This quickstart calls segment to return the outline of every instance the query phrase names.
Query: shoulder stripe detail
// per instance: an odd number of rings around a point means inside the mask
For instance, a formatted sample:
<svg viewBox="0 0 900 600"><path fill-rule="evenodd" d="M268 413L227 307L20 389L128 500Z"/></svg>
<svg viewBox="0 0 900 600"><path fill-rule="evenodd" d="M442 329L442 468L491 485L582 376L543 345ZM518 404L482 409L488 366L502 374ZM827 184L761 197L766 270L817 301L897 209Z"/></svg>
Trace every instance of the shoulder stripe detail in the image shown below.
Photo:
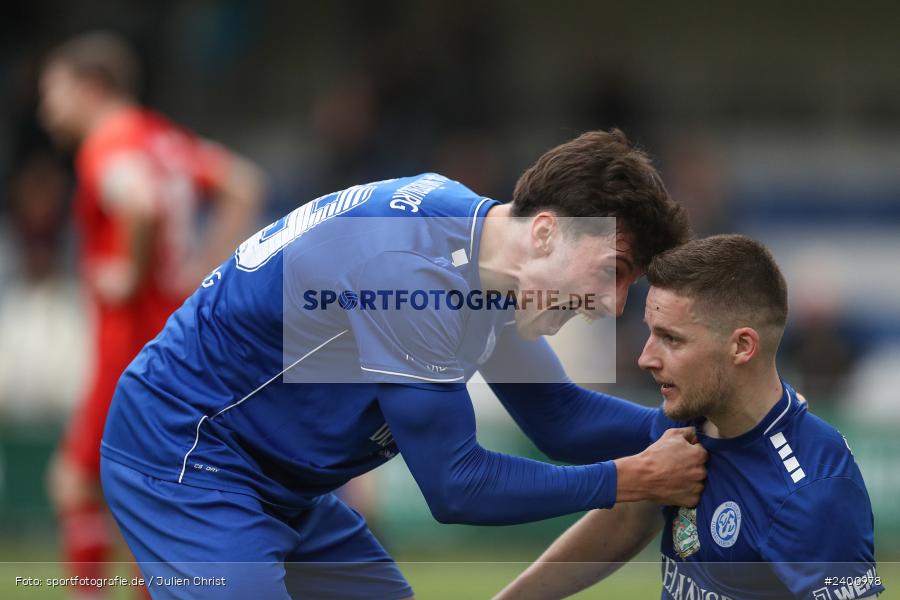
<svg viewBox="0 0 900 600"><path fill-rule="evenodd" d="M770 437L770 440L775 448L777 449L786 444L787 442L785 437L782 432L778 432Z"/></svg>
<svg viewBox="0 0 900 600"><path fill-rule="evenodd" d="M791 457L783 461L783 463L788 472L792 472L799 468L799 462L795 456L791 456Z"/></svg>
<svg viewBox="0 0 900 600"><path fill-rule="evenodd" d="M236 402L228 406L216 413L211 417L207 415L202 416L197 425L195 439L193 444L189 451L185 454L181 471L177 482L181 484L186 468L186 464L189 456L198 445L201 425L207 419L214 419L229 410L239 405L263 389L292 368L328 344L349 331L345 329L308 352L291 364Z"/></svg>
<svg viewBox="0 0 900 600"><path fill-rule="evenodd" d="M411 374L375 369L363 367L359 367L364 371L398 376L411 378L429 382L435 382L439 383L448 382L456 382L465 380L463 375L455 378L431 378L423 377Z"/></svg>
<svg viewBox="0 0 900 600"><path fill-rule="evenodd" d="M805 473L801 467L796 456L792 456L793 450L782 432L778 432L769 438L775 449L776 449L785 469L791 476L794 483L797 483L805 477Z"/></svg>

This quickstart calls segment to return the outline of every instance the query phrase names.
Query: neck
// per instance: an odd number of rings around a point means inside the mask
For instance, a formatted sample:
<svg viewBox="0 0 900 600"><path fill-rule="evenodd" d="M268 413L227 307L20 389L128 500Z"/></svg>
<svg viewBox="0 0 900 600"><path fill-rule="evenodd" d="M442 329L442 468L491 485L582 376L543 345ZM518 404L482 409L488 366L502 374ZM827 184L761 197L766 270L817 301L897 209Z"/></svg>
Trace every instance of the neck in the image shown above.
<svg viewBox="0 0 900 600"><path fill-rule="evenodd" d="M86 120L83 135L86 137L96 130L112 116L127 107L132 105L130 101L120 98L110 98L99 104Z"/></svg>
<svg viewBox="0 0 900 600"><path fill-rule="evenodd" d="M482 286L485 290L508 290L516 288L521 268L521 261L516 258L522 254L518 246L521 235L517 235L517 219L510 218L510 204L501 204L490 209L486 215L481 235L478 265Z"/></svg>
<svg viewBox="0 0 900 600"><path fill-rule="evenodd" d="M753 429L766 416L782 397L783 389L774 361L761 372L749 373L735 384L733 394L722 402L722 410L706 415L708 427L706 433L714 437L727 438L736 437Z"/></svg>

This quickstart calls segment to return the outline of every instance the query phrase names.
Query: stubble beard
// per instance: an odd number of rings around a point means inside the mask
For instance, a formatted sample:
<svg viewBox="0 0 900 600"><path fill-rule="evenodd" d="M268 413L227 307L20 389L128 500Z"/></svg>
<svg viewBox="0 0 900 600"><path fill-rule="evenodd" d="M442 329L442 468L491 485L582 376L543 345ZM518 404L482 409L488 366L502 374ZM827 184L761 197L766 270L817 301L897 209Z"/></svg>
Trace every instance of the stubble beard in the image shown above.
<svg viewBox="0 0 900 600"><path fill-rule="evenodd" d="M671 407L665 406L664 411L667 417L676 421L690 421L720 413L734 393L734 386L727 378L724 371L721 367L716 366L711 368L706 379L696 385L690 394L682 395L678 404Z"/></svg>

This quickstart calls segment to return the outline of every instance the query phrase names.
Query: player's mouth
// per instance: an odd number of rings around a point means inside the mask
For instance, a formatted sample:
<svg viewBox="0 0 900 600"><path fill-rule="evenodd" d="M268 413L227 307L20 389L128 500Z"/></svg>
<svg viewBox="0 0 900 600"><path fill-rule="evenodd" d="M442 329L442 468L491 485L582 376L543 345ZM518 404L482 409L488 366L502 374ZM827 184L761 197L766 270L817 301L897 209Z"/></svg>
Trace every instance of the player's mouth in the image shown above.
<svg viewBox="0 0 900 600"><path fill-rule="evenodd" d="M665 381L657 380L657 382L660 386L660 390L662 395L667 398L675 392L677 388L673 383Z"/></svg>
<svg viewBox="0 0 900 600"><path fill-rule="evenodd" d="M554 335L561 329L565 322L565 313L562 311L547 311L547 317L546 335Z"/></svg>
<svg viewBox="0 0 900 600"><path fill-rule="evenodd" d="M552 309L547 309L548 317L548 334L552 335L556 333L573 317L577 314L577 311L571 309L566 305L560 305Z"/></svg>

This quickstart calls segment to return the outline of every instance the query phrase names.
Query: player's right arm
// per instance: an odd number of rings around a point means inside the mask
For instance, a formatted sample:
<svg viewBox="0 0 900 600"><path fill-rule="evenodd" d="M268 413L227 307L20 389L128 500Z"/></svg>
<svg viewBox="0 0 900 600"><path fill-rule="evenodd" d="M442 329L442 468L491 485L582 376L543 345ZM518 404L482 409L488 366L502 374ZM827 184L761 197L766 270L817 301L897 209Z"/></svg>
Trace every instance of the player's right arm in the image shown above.
<svg viewBox="0 0 900 600"><path fill-rule="evenodd" d="M561 598L574 594L604 579L632 558L652 540L663 524L662 515L658 506L649 502L619 503L612 510L595 510L588 513L566 531L530 566L496 596L493 600L547 600Z"/></svg>
<svg viewBox="0 0 900 600"><path fill-rule="evenodd" d="M155 232L154 223L160 191L157 178L153 176L152 169L146 158L137 152L122 152L110 157L100 168L99 176L101 209L115 224L114 253L90 265L87 273L88 283L100 300L107 305L117 305L128 301L138 289L151 263Z"/></svg>
<svg viewBox="0 0 900 600"><path fill-rule="evenodd" d="M256 223L256 219L262 205L266 186L266 179L262 169L248 159L228 151L216 144L208 142L199 142L194 165L197 179L206 186L213 203L210 221L197 254L191 258L183 273L183 286L188 290L193 290L208 273L233 253L235 248L251 233Z"/></svg>
<svg viewBox="0 0 900 600"><path fill-rule="evenodd" d="M705 474L706 451L688 439L693 430L673 429L641 454L620 460L576 466L559 466L491 451L480 446L476 440L474 412L468 394L462 384L430 387L390 384L379 384L379 403L395 439L435 518L441 522L492 525L516 524L597 508L610 508L616 501L625 502L641 500L690 506L697 503Z"/></svg>
<svg viewBox="0 0 900 600"><path fill-rule="evenodd" d="M553 459L571 463L581 463L613 459L641 452L650 444L652 427L659 411L620 398L581 387L570 380L556 355L544 339L529 341L522 339L512 327L507 327L500 337L493 356L479 369L503 405L519 426L541 451ZM520 378L521 373L528 373L528 383L512 383Z"/></svg>

